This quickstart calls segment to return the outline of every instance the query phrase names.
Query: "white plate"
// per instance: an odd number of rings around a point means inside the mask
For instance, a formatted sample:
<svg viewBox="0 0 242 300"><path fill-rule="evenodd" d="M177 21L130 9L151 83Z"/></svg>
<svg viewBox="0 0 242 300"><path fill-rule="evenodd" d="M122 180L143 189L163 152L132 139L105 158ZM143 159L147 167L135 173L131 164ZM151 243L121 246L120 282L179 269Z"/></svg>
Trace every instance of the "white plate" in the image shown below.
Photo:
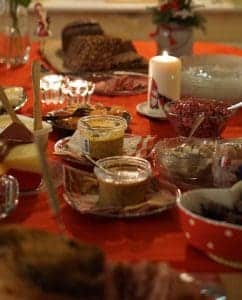
<svg viewBox="0 0 242 300"><path fill-rule="evenodd" d="M229 103L233 103L242 100L242 57L231 55L194 55L192 56L186 56L182 57L182 69L181 90L181 94L198 97L211 98L219 100L224 100Z"/></svg>
<svg viewBox="0 0 242 300"><path fill-rule="evenodd" d="M143 103L139 103L136 107L137 112L138 112L143 115L151 118L160 119L167 119L167 117L164 111L162 110L155 112L150 112L147 105L147 102L141 102Z"/></svg>

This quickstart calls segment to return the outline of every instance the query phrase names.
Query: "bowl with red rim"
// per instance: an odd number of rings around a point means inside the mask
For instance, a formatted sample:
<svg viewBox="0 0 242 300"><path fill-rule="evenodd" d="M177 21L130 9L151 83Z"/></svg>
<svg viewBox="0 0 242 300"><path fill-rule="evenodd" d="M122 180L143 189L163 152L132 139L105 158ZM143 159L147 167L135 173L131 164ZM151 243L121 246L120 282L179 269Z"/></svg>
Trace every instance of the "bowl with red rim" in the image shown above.
<svg viewBox="0 0 242 300"><path fill-rule="evenodd" d="M237 110L228 110L229 104L223 101L219 101L214 99L205 99L193 97L186 97L174 102L170 103L166 108L166 112L168 119L173 127L177 134L181 136L189 136L193 126L197 119L201 116L203 116L203 120L196 130L193 135L194 137L207 138L214 138L219 137L226 126L228 121L235 112Z"/></svg>
<svg viewBox="0 0 242 300"><path fill-rule="evenodd" d="M240 182L229 189L225 188L208 188L192 190L178 195L177 202L181 224L183 230L188 243L192 246L200 250L216 261L237 268L242 269L242 222L242 212L239 216L239 222L231 217L234 213L234 207L239 200L242 205L242 201L240 198L242 183Z"/></svg>

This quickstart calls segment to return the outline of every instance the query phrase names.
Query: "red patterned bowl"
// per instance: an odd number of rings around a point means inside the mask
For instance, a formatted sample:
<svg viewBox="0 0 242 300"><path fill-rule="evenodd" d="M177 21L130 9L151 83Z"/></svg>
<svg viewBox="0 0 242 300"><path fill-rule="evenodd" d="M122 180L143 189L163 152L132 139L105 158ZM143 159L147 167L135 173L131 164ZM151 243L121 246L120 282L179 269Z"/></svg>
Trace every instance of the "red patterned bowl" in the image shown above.
<svg viewBox="0 0 242 300"><path fill-rule="evenodd" d="M231 195L231 189L197 189L178 195L178 200L177 200L182 228L185 234L185 236L189 244L204 252L211 258L219 262L233 267L242 269L242 225L236 225L222 221L218 221L205 217L201 216L201 203L203 203L208 194L209 200L216 199L223 199L223 202L229 199Z"/></svg>

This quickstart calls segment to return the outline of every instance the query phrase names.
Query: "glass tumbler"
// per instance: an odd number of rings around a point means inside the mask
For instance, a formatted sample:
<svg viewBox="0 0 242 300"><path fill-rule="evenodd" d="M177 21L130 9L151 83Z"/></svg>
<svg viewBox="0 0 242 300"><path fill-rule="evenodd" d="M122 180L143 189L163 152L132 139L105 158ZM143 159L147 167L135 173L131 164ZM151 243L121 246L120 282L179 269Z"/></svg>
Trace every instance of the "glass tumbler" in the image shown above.
<svg viewBox="0 0 242 300"><path fill-rule="evenodd" d="M9 175L2 175L0 178L0 219L2 219L8 216L11 211L16 207L18 203L19 189L18 181L13 176Z"/></svg>
<svg viewBox="0 0 242 300"><path fill-rule="evenodd" d="M88 90L88 81L81 79L68 79L63 86L62 91L66 98L68 103L68 105L79 105L83 104L83 100L85 96L86 97Z"/></svg>
<svg viewBox="0 0 242 300"><path fill-rule="evenodd" d="M57 105L58 104L63 104L65 100L65 97L62 91L63 86L65 78L61 75L51 74L52 75L47 75L42 77L40 80L40 86L41 102L46 104L48 105L53 104Z"/></svg>

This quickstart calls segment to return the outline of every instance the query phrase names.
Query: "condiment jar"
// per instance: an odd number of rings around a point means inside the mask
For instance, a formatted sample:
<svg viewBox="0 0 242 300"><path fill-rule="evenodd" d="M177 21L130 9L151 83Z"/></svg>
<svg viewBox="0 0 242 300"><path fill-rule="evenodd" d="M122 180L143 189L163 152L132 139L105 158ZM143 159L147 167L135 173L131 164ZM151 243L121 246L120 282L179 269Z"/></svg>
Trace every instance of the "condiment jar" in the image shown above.
<svg viewBox="0 0 242 300"><path fill-rule="evenodd" d="M102 168L95 167L94 172L97 177L99 184L99 204L106 207L124 207L130 205L134 205L140 203L144 201L148 186L151 175L151 168L150 163L146 160L142 158L129 156L117 156L115 157L110 157L99 160L97 162ZM104 169L108 170L106 173Z"/></svg>
<svg viewBox="0 0 242 300"><path fill-rule="evenodd" d="M88 154L93 158L97 159L111 156L120 155L122 154L123 146L124 134L127 127L127 123L125 119L121 117L117 116L108 115L97 115L93 116L88 116L80 118L78 125L78 128L80 136L80 141L81 151Z"/></svg>

